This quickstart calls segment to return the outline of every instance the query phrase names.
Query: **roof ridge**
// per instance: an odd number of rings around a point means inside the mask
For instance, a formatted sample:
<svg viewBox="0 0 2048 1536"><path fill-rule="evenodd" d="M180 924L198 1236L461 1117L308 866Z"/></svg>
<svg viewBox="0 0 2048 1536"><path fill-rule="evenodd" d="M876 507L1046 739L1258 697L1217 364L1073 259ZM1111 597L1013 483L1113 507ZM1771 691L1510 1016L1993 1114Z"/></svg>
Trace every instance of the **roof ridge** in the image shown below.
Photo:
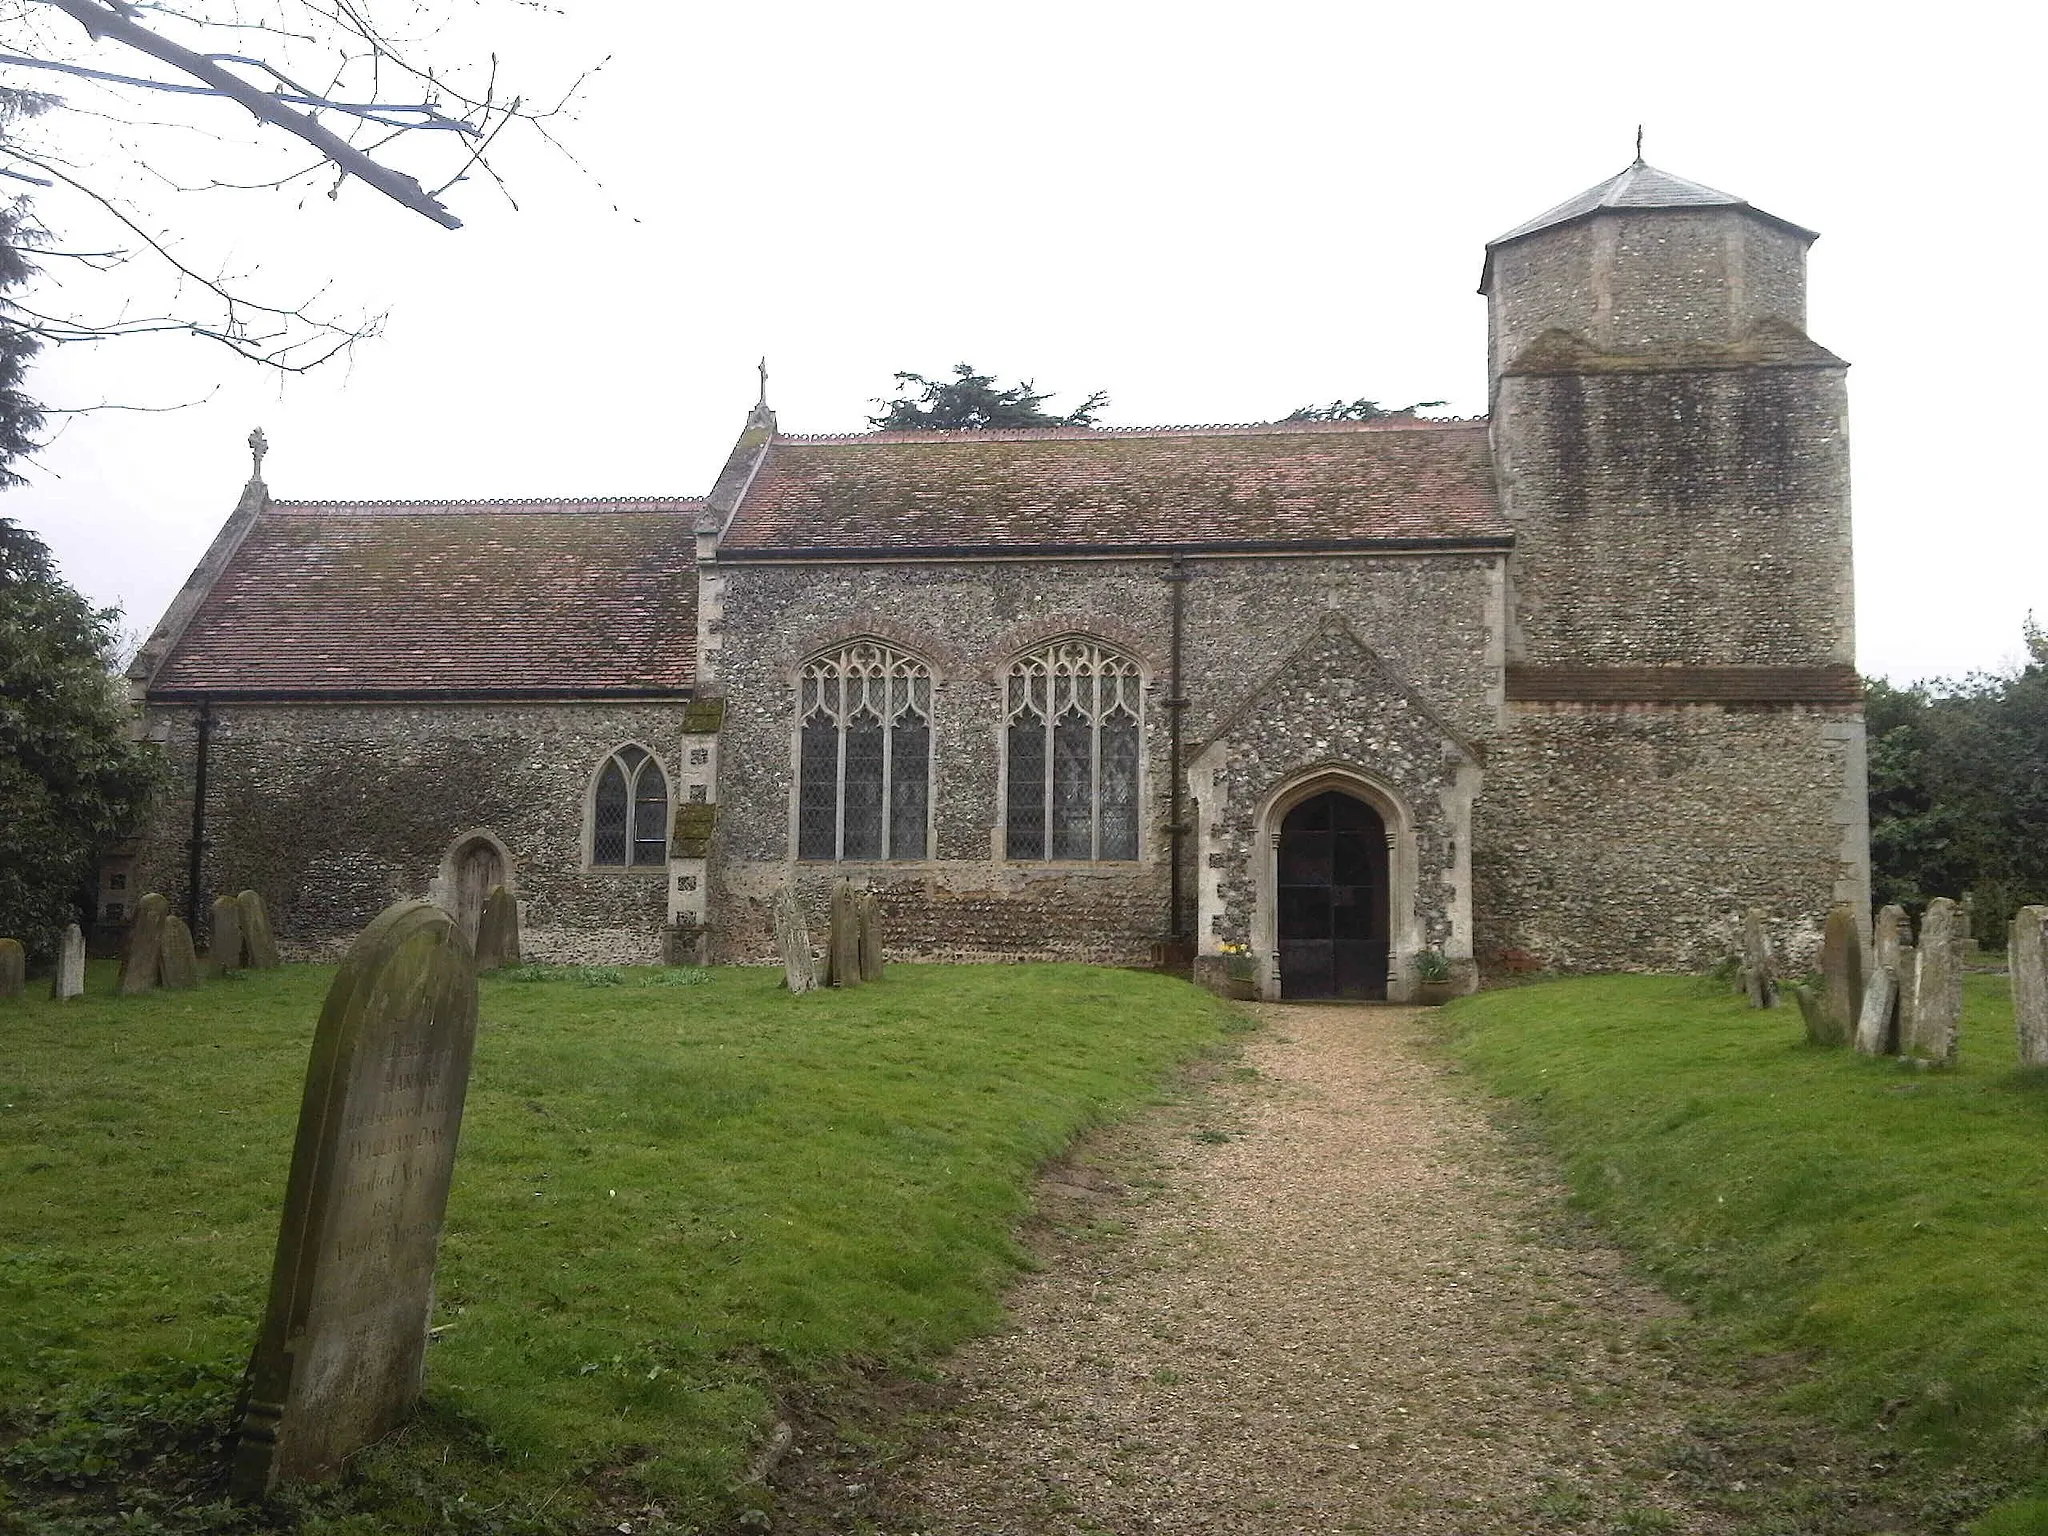
<svg viewBox="0 0 2048 1536"><path fill-rule="evenodd" d="M486 497L464 498L386 498L272 499L265 510L290 513L314 511L366 510L469 510L513 512L560 508L628 510L696 510L704 504L702 496L648 496Z"/></svg>
<svg viewBox="0 0 2048 1536"><path fill-rule="evenodd" d="M1150 437L1297 435L1326 435L1435 428L1473 427L1486 424L1488 417L1409 417L1392 415L1365 421L1302 421L1178 424L1110 427L1055 427L980 429L902 429L838 433L776 433L774 442L786 444L1041 441Z"/></svg>

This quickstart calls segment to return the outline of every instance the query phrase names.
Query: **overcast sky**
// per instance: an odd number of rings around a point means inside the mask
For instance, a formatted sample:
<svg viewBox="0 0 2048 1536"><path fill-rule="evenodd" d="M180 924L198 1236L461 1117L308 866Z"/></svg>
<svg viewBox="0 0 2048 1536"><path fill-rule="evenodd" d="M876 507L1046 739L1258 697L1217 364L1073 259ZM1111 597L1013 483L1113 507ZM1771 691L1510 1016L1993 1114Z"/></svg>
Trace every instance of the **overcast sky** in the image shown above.
<svg viewBox="0 0 2048 1536"><path fill-rule="evenodd" d="M786 431L856 431L897 368L936 374L960 359L1058 391L1055 404L1106 388L1112 425L1260 420L1339 395L1484 411L1483 302L1474 292L1486 240L1624 167L1641 121L1650 162L1822 232L1809 269L1811 334L1850 361L1861 667L1899 681L2013 664L2029 609L2048 622L2048 519L2034 437L2045 322L2037 297L2041 24L2033 7L1962 4L1900 12L1846 4L1199 5L663 4L570 0L553 20L481 0L485 34L542 88L611 53L564 134L588 174L534 145L504 159L519 211L478 181L448 195L467 227L451 234L370 194L187 193L171 204L197 249L224 252L278 294L312 291L391 318L349 361L286 384L190 339L67 349L32 381L55 404L205 402L173 413L75 416L0 510L41 532L74 582L149 627L235 502L257 423L273 444L265 479L280 499L698 493L708 488L752 399L760 354Z"/></svg>

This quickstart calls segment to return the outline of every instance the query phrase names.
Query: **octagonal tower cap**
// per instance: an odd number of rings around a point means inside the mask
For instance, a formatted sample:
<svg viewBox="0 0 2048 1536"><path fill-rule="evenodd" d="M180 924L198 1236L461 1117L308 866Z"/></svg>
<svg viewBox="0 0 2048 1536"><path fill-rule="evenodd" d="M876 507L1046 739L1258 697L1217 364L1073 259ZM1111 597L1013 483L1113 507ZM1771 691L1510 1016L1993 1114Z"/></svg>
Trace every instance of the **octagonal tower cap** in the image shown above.
<svg viewBox="0 0 2048 1536"><path fill-rule="evenodd" d="M1700 209L1737 209L1809 242L1819 237L1815 232L1757 208L1744 199L1663 171L1638 158L1620 173L1550 209L1489 242L1480 287L1482 294L1490 288L1494 252L1505 246L1606 213Z"/></svg>

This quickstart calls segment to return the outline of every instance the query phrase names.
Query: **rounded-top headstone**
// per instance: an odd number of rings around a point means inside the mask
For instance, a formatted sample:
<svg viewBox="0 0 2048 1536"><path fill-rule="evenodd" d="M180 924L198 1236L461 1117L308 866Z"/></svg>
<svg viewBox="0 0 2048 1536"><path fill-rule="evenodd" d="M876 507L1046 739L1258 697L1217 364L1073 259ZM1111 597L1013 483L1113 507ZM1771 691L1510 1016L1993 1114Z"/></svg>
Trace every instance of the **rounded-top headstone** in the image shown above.
<svg viewBox="0 0 2048 1536"><path fill-rule="evenodd" d="M20 940L8 937L0 939L0 1000L17 998L23 996L26 980L26 955Z"/></svg>
<svg viewBox="0 0 2048 1536"><path fill-rule="evenodd" d="M246 962L243 943L240 904L235 897L223 895L212 902L208 965L215 976L243 968Z"/></svg>
<svg viewBox="0 0 2048 1536"><path fill-rule="evenodd" d="M1954 924L1958 908L1950 898L1934 898L1922 918L1910 995L1910 1007L1901 1006L1901 1053L1936 1064L1953 1064L1957 1059L1962 1000L1961 944Z"/></svg>
<svg viewBox="0 0 2048 1536"><path fill-rule="evenodd" d="M84 990L85 956L85 943L80 926L74 922L68 925L60 939L51 990L53 1000L64 1000L81 995Z"/></svg>
<svg viewBox="0 0 2048 1536"><path fill-rule="evenodd" d="M2009 978L2019 1042L2020 1063L2027 1067L2048 1067L2048 906L2021 907L2010 926L2008 949Z"/></svg>
<svg viewBox="0 0 2048 1536"><path fill-rule="evenodd" d="M276 968L281 962L263 899L254 890L243 890L236 898L240 912L242 940L248 966L254 969Z"/></svg>
<svg viewBox="0 0 2048 1536"><path fill-rule="evenodd" d="M1864 963L1863 944L1854 908L1842 903L1831 910L1825 922L1820 958L1823 981L1822 1003L1826 1043L1844 1044L1854 1038L1864 991Z"/></svg>
<svg viewBox="0 0 2048 1536"><path fill-rule="evenodd" d="M827 954L827 985L835 987L857 986L862 980L860 959L858 899L850 883L843 879L834 886L831 899Z"/></svg>
<svg viewBox="0 0 2048 1536"><path fill-rule="evenodd" d="M143 896L137 904L123 952L117 990L124 995L135 995L152 990L158 985L165 923L170 914L169 903L161 894L152 892Z"/></svg>
<svg viewBox="0 0 2048 1536"><path fill-rule="evenodd" d="M330 989L313 1041L265 1317L257 1343L231 1485L236 1496L261 1500L282 1480L312 1481L338 1472L345 1458L403 1422L420 1390L436 1260L468 1079L476 1025L477 995L472 952L452 917L432 903L416 900L389 907L358 937Z"/></svg>
<svg viewBox="0 0 2048 1536"><path fill-rule="evenodd" d="M475 950L478 971L486 971L519 964L521 957L518 907L516 899L503 885L493 885L487 895L479 918Z"/></svg>
<svg viewBox="0 0 2048 1536"><path fill-rule="evenodd" d="M184 920L173 914L164 918L159 955L159 981L164 988L178 990L195 988L199 982L198 962L192 933Z"/></svg>

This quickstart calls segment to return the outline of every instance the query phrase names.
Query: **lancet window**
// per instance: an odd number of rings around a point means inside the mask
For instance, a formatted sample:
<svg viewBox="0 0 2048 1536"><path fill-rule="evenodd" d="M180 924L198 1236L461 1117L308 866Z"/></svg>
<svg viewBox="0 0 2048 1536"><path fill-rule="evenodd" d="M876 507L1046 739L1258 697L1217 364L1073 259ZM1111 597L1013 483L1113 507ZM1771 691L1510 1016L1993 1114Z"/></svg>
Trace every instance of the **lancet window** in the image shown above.
<svg viewBox="0 0 2048 1536"><path fill-rule="evenodd" d="M641 746L629 744L611 754L599 776L593 803L591 863L599 867L665 867L668 854L668 787L660 764Z"/></svg>
<svg viewBox="0 0 2048 1536"><path fill-rule="evenodd" d="M1128 860L1137 858L1142 692L1140 669L1134 661L1096 642L1073 637L1022 657L1010 666L1006 681L1006 852L1012 860Z"/></svg>
<svg viewBox="0 0 2048 1536"><path fill-rule="evenodd" d="M797 857L806 860L918 859L927 855L933 681L928 666L913 656L875 642L862 641L810 661L800 672Z"/></svg>

